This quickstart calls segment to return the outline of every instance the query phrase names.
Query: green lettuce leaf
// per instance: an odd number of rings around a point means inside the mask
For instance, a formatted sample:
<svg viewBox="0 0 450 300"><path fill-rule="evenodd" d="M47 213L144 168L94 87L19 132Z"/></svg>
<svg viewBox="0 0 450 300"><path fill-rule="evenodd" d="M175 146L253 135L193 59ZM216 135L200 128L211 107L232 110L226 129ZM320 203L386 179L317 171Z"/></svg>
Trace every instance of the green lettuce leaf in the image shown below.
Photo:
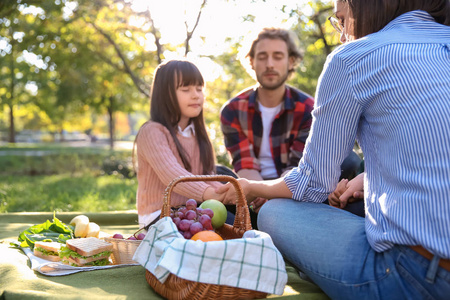
<svg viewBox="0 0 450 300"><path fill-rule="evenodd" d="M66 224L62 222L56 217L54 212L53 222L47 221L41 224L34 225L20 233L18 239L20 243L20 247L29 247L33 250L35 241L52 241L61 243L65 243L66 240L73 238L73 226ZM16 244L11 243L12 247Z"/></svg>
<svg viewBox="0 0 450 300"><path fill-rule="evenodd" d="M113 252L111 251L104 251L94 255L90 256L83 256L65 246L64 246L62 247L61 247L59 255L61 258L68 257L77 257L83 259L87 259L85 258L91 257L95 258L100 257L105 255L109 255Z"/></svg>
<svg viewBox="0 0 450 300"><path fill-rule="evenodd" d="M59 253L54 251L47 250L43 248L39 247L36 247L36 250L41 251L43 255L50 256L59 256Z"/></svg>

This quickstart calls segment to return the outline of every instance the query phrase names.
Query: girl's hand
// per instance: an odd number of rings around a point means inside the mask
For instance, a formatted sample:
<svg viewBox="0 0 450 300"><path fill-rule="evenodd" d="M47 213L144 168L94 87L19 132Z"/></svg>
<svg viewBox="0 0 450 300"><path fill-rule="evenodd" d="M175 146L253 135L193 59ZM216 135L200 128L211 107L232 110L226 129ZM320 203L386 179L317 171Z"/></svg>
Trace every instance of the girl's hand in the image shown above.
<svg viewBox="0 0 450 300"><path fill-rule="evenodd" d="M225 204L226 205L231 204L235 204L235 198L231 199L232 198L225 198L226 194L221 194L217 193L215 188L209 185L203 194L202 200L204 201L210 199L214 199L219 201Z"/></svg>

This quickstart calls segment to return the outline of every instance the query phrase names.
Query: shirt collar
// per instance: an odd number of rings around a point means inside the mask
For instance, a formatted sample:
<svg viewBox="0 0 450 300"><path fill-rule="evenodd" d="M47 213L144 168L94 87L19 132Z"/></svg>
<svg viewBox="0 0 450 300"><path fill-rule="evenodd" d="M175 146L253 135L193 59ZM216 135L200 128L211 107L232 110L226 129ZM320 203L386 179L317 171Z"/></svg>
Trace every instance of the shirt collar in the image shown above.
<svg viewBox="0 0 450 300"><path fill-rule="evenodd" d="M295 106L292 97L292 93L290 87L287 85L285 85L284 104L284 105L281 110L287 110L294 109ZM248 106L255 108L259 107L256 105L257 101L257 89L258 85L253 88L253 91L249 96Z"/></svg>
<svg viewBox="0 0 450 300"><path fill-rule="evenodd" d="M190 136L195 135L195 131L194 124L191 122L183 131L179 125L178 128L178 133L184 137L192 137Z"/></svg>
<svg viewBox="0 0 450 300"><path fill-rule="evenodd" d="M379 31L384 31L388 30L393 27L396 26L409 23L409 24L414 25L414 23L423 23L419 24L421 28L423 26L424 21L429 22L429 21L434 22L435 22L434 18L428 13L426 11L418 10L413 10L415 11L410 11L403 14L399 16L393 20L381 30Z"/></svg>

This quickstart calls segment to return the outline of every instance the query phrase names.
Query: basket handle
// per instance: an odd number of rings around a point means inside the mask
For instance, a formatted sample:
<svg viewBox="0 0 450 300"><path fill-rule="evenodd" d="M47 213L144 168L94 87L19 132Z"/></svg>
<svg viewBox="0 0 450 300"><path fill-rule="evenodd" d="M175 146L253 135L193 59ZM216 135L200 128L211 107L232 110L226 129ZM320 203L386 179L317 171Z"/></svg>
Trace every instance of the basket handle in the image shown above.
<svg viewBox="0 0 450 300"><path fill-rule="evenodd" d="M171 194L176 184L183 182L204 181L213 181L230 182L233 186L235 190L236 196L236 212L234 224L233 226L238 228L244 232L252 229L251 224L249 211L247 205L246 199L242 188L239 183L234 177L226 175L191 175L189 176L181 176L174 179L166 188L164 194L164 198L163 207L161 213L161 218L168 216L170 216L171 204Z"/></svg>

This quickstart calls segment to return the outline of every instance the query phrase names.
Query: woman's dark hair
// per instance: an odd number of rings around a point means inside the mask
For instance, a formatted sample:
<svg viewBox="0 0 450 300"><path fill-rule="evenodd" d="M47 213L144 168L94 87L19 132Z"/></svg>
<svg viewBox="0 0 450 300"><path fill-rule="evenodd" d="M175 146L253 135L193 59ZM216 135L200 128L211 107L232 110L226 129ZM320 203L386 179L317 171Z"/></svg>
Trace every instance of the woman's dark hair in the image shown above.
<svg viewBox="0 0 450 300"><path fill-rule="evenodd" d="M390 22L399 16L407 12L415 10L422 10L427 12L439 23L446 25L450 25L450 0L373 0L369 1L359 0L337 0L349 4L349 8L354 20L354 26L355 30L354 35L356 38L360 38L372 33L379 31L383 28Z"/></svg>
<svg viewBox="0 0 450 300"><path fill-rule="evenodd" d="M256 46L258 42L264 39L271 39L273 40L278 39L283 41L286 43L288 50L288 56L294 58L294 67L303 58L302 54L298 49L294 41L294 38L291 32L287 30L279 28L264 28L258 35L256 39L252 42L251 47L246 57L254 58ZM292 68L289 72L290 74L295 70Z"/></svg>
<svg viewBox="0 0 450 300"><path fill-rule="evenodd" d="M182 86L199 85L204 86L204 80L199 70L193 63L182 60L171 60L158 66L155 71L152 87L150 114L150 120L161 124L168 129L174 141L183 164L187 171L192 171L191 165L187 153L182 147L176 135L178 131L178 123L181 117L181 113L176 94L176 89ZM200 156L203 169L203 174L210 174L214 170L215 162L213 148L207 133L202 111L198 116L189 120L194 124L195 136L199 145ZM139 132L135 140L136 143Z"/></svg>

